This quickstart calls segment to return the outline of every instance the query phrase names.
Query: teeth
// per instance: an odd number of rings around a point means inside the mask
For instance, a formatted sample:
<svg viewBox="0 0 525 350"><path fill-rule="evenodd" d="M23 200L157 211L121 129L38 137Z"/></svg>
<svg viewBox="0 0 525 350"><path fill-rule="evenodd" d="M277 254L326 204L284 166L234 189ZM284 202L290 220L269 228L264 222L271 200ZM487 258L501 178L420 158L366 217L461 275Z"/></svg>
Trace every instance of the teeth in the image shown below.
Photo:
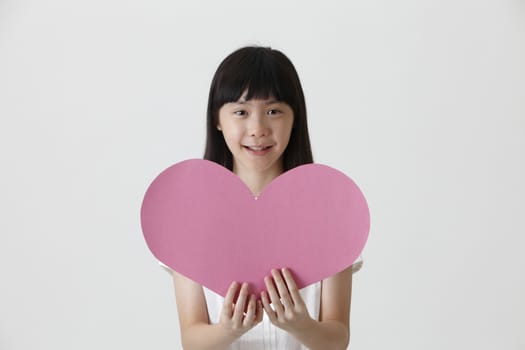
<svg viewBox="0 0 525 350"><path fill-rule="evenodd" d="M249 146L248 148L253 150L258 151L268 148L269 147L257 147Z"/></svg>

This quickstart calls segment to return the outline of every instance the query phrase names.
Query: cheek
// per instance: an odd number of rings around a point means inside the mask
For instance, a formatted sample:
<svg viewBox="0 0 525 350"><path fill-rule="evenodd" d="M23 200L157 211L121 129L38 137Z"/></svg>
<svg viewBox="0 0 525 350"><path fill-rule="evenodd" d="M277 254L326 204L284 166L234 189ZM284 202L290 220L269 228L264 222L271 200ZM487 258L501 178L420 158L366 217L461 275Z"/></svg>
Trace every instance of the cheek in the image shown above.
<svg viewBox="0 0 525 350"><path fill-rule="evenodd" d="M240 143L241 138L240 135L241 135L238 129L231 126L226 126L228 127L223 128L223 135L225 140L227 144L230 148Z"/></svg>
<svg viewBox="0 0 525 350"><path fill-rule="evenodd" d="M290 137L292 130L292 122L285 122L287 123L283 123L283 124L279 130L279 134L281 139L284 140L288 140Z"/></svg>

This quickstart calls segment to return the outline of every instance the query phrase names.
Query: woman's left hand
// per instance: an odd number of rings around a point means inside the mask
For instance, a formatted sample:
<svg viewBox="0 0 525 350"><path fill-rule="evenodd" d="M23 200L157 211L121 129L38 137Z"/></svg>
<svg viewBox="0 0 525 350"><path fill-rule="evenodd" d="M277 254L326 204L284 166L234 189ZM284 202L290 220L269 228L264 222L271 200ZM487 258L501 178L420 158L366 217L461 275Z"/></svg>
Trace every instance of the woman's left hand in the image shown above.
<svg viewBox="0 0 525 350"><path fill-rule="evenodd" d="M313 320L310 316L304 301L298 290L297 286L289 269L285 268L281 271L274 269L271 272L272 276L265 277L265 282L267 290L261 293L261 298L264 309L272 323L276 326L289 332L297 332L303 330L309 326Z"/></svg>

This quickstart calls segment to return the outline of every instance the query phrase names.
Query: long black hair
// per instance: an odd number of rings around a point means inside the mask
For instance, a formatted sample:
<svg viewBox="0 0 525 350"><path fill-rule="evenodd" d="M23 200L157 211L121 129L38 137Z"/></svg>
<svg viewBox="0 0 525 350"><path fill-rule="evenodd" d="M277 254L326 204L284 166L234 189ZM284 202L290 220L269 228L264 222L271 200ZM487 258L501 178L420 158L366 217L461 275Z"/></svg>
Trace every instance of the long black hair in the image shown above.
<svg viewBox="0 0 525 350"><path fill-rule="evenodd" d="M204 159L211 160L233 171L233 156L228 148L221 132L217 130L219 110L226 103L238 101L242 94L247 90L246 101L254 98L265 99L272 97L281 102L285 102L292 108L294 115L294 120L289 142L283 154L283 170L286 171L303 164L313 163L313 159L307 125L307 116L304 95L298 75L291 61L280 51L266 47L250 46L236 50L224 59L218 68L213 78L210 88L207 111L207 133Z"/></svg>

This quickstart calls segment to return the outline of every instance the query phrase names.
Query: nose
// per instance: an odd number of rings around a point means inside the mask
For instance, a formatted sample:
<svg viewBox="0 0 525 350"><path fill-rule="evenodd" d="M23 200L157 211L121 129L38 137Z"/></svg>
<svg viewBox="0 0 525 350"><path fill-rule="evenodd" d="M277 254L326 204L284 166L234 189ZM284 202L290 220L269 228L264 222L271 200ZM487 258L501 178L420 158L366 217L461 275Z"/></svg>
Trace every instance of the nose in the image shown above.
<svg viewBox="0 0 525 350"><path fill-rule="evenodd" d="M254 114L249 124L249 128L248 131L250 136L257 137L263 137L268 135L269 133L269 127L267 119L265 115L261 115L258 113L259 114Z"/></svg>

